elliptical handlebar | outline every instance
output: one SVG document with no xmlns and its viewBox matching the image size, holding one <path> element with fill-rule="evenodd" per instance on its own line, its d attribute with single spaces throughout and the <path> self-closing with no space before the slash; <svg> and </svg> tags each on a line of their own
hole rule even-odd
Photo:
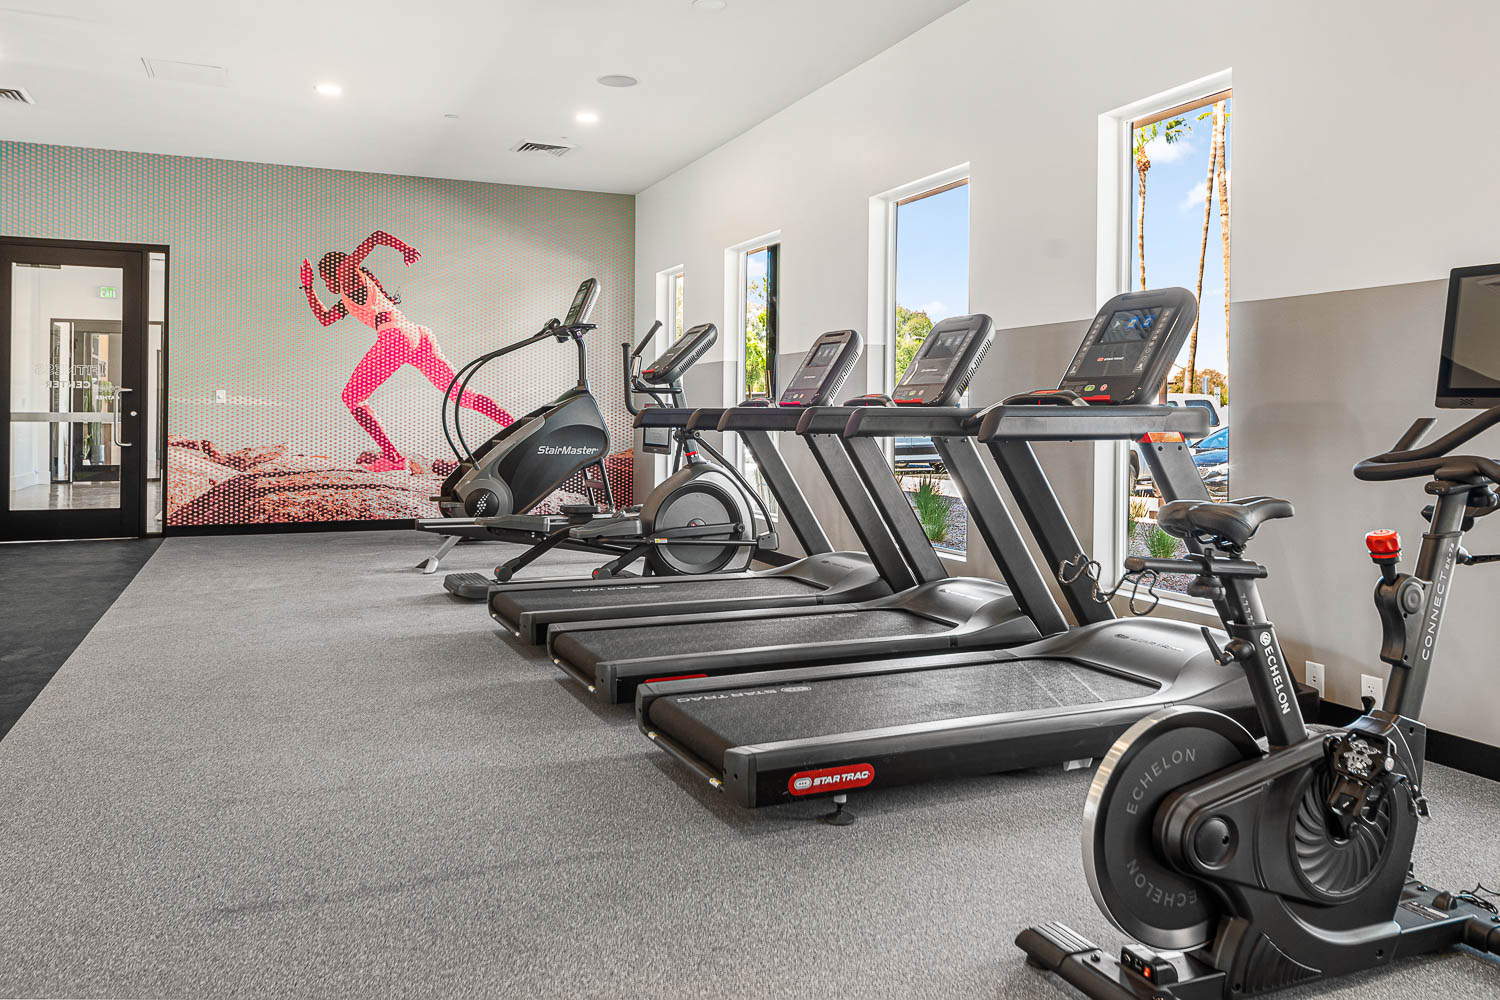
<svg viewBox="0 0 1500 1000">
<path fill-rule="evenodd" d="M 629 358 L 633 360 L 639 357 L 643 352 L 663 325 L 662 321 L 656 319 L 643 338 L 633 351 L 629 353 Z M 621 345 L 628 350 L 629 346 L 628 344 Z"/>
<path fill-rule="evenodd" d="M 1405 431 L 1392 449 L 1357 463 L 1353 470 L 1355 477 L 1363 481 L 1387 481 L 1436 475 L 1440 477 L 1461 479 L 1479 477 L 1500 482 L 1500 464 L 1487 457 L 1474 455 L 1450 455 L 1453 450 L 1500 422 L 1500 405 L 1483 411 L 1450 432 L 1424 446 L 1417 447 L 1435 421 L 1430 417 L 1419 418 Z"/>
<path fill-rule="evenodd" d="M 632 417 L 639 415 L 641 408 L 634 403 L 633 396 L 638 391 L 640 356 L 662 326 L 662 321 L 656 320 L 637 346 L 633 350 L 628 342 L 622 343 L 621 348 L 623 359 L 624 390 L 624 400 L 627 411 Z"/>
<path fill-rule="evenodd" d="M 579 387 L 587 388 L 587 362 L 583 334 L 596 328 L 596 324 L 586 323 L 567 325 L 553 316 L 537 332 L 512 344 L 506 345 L 472 359 L 457 370 L 443 396 L 441 414 L 444 437 L 457 458 L 461 461 L 475 462 L 475 456 L 465 440 L 459 419 L 462 399 L 472 378 L 483 366 L 496 359 L 550 338 L 562 343 L 571 338 L 579 350 Z M 449 410 L 451 404 L 452 410 L 452 433 L 449 427 Z M 456 386 L 459 390 L 455 396 Z"/>
</svg>

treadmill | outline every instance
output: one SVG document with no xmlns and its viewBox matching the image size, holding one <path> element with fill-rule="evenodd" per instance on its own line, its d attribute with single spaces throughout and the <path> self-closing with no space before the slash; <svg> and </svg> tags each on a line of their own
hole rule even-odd
<svg viewBox="0 0 1500 1000">
<path fill-rule="evenodd" d="M 930 331 L 897 386 L 894 400 L 883 396 L 862 397 L 855 406 L 813 408 L 803 414 L 796 429 L 813 450 L 866 549 L 896 593 L 864 602 L 698 614 L 665 614 L 622 621 L 587 621 L 550 627 L 547 640 L 553 662 L 606 703 L 629 701 L 639 683 L 667 678 L 700 677 L 965 648 L 1020 644 L 1067 627 L 1035 563 L 1027 556 L 1001 565 L 1006 584 L 990 579 L 949 577 L 920 525 L 879 444 L 871 437 L 846 438 L 842 432 L 854 413 L 953 411 L 993 337 L 993 322 L 985 315 L 946 318 Z M 984 526 L 986 537 L 1004 538 L 1007 551 L 1025 553 L 1020 531 L 1001 506 L 995 521 Z M 846 485 L 850 466 L 862 489 Z M 865 510 L 850 505 L 861 497 L 869 498 Z M 970 420 L 980 411 L 960 410 Z"/>
<path fill-rule="evenodd" d="M 749 401 L 733 408 L 702 408 L 692 411 L 685 424 L 688 431 L 719 430 L 738 434 L 753 457 L 778 506 L 780 524 L 789 527 L 808 555 L 785 565 L 768 569 L 690 576 L 596 579 L 556 578 L 492 587 L 489 596 L 490 615 L 518 640 L 534 644 L 544 643 L 549 625 L 583 621 L 624 619 L 645 615 L 813 605 L 859 601 L 891 593 L 889 584 L 866 553 L 835 550 L 770 434 L 793 431 L 807 408 L 822 405 L 837 392 L 860 358 L 862 340 L 856 330 L 841 330 L 819 335 L 774 406 L 765 400 Z M 681 412 L 655 409 L 643 413 L 656 417 Z"/>
<path fill-rule="evenodd" d="M 1207 414 L 1138 401 L 1155 399 L 1196 314 L 1196 302 L 1185 289 L 1118 295 L 1099 312 L 1058 389 L 1015 397 L 985 410 L 976 435 L 989 448 L 1079 623 L 1076 629 L 1012 649 L 911 657 L 645 684 L 637 690 L 637 717 L 641 732 L 743 807 L 756 807 L 823 795 L 845 796 L 850 790 L 1099 758 L 1128 727 L 1152 711 L 1175 705 L 1196 705 L 1220 710 L 1251 726 L 1257 717 L 1243 670 L 1219 663 L 1205 638 L 1212 634 L 1222 649 L 1229 637 L 1182 621 L 1116 617 L 1031 447 L 1037 441 L 1139 440 L 1165 499 L 1208 499 L 1182 436 L 1197 438 L 1206 426 Z M 923 432 L 922 415 L 874 408 L 851 417 L 846 432 L 855 439 Z M 1316 692 L 1299 684 L 1298 696 L 1305 709 L 1316 711 Z M 1134 596 L 1147 598 L 1149 586 L 1142 582 Z"/>
</svg>

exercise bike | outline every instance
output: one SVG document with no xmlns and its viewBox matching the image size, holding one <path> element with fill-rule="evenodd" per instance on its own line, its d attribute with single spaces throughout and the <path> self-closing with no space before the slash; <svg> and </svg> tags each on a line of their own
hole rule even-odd
<svg viewBox="0 0 1500 1000">
<path fill-rule="evenodd" d="M 1455 567 L 1500 559 L 1469 554 L 1461 544 L 1464 533 L 1499 508 L 1500 465 L 1489 458 L 1452 452 L 1500 420 L 1497 406 L 1423 447 L 1432 418 L 1415 421 L 1392 450 L 1358 463 L 1353 474 L 1366 482 L 1432 477 L 1425 490 L 1434 498 L 1413 573 L 1399 572 L 1400 540 L 1394 531 L 1371 531 L 1365 542 L 1380 574 L 1374 595 L 1383 630 L 1380 656 L 1391 668 L 1384 702 L 1342 728 L 1307 727 L 1297 706 L 1289 670 L 1255 585 L 1268 571 L 1245 557 L 1245 548 L 1265 522 L 1293 515 L 1289 502 L 1265 496 L 1230 502 L 1177 501 L 1162 505 L 1157 522 L 1168 534 L 1202 543 L 1203 553 L 1177 559 L 1130 558 L 1125 569 L 1139 579 L 1155 573 L 1192 573 L 1189 593 L 1211 599 L 1231 639 L 1221 648 L 1204 628 L 1204 638 L 1217 660 L 1244 668 L 1269 745 L 1263 749 L 1239 723 L 1202 708 L 1169 707 L 1143 719 L 1117 740 L 1094 777 L 1085 808 L 1084 865 L 1091 892 L 1108 919 L 1136 940 L 1114 961 L 1066 925 L 1054 922 L 1023 931 L 1016 940 L 1033 966 L 1055 972 L 1090 998 L 1176 1000 L 1242 997 L 1380 966 L 1399 958 L 1465 945 L 1500 954 L 1500 912 L 1478 894 L 1435 890 L 1410 875 L 1415 834 L 1430 810 L 1422 789 L 1426 730 L 1418 719 Z"/>
<path fill-rule="evenodd" d="M 491 577 L 476 573 L 449 574 L 444 587 L 455 596 L 471 600 L 487 599 L 492 588 L 510 581 L 518 571 L 561 545 L 600 549 L 613 557 L 591 572 L 594 579 L 644 575 L 675 575 L 737 572 L 747 567 L 757 551 L 776 549 L 779 544 L 766 503 L 737 469 L 696 431 L 686 428 L 693 410 L 683 407 L 682 377 L 716 342 L 717 331 L 713 323 L 693 326 L 646 368 L 641 357 L 662 326 L 658 320 L 634 349 L 623 343 L 625 404 L 642 433 L 645 454 L 671 454 L 671 475 L 650 491 L 640 506 L 606 513 L 591 505 L 563 505 L 549 527 L 528 549 L 495 568 Z M 515 518 L 480 518 L 478 525 L 503 528 Z M 756 532 L 756 512 L 768 527 L 765 532 Z M 637 406 L 635 396 L 645 396 L 652 402 Z M 630 568 L 639 562 L 639 573 Z"/>
<path fill-rule="evenodd" d="M 609 447 L 609 431 L 588 383 L 585 335 L 597 327 L 587 321 L 600 292 L 597 278 L 581 282 L 564 320 L 551 319 L 532 336 L 472 359 L 457 371 L 442 400 L 442 430 L 458 462 L 434 498 L 443 517 L 416 520 L 415 528 L 445 536 L 435 553 L 417 565 L 426 574 L 435 573 L 447 553 L 462 540 L 526 540 L 553 527 L 548 515 L 531 514 L 531 510 L 580 473 L 587 507 L 599 514 L 615 510 L 615 500 L 605 465 Z M 574 344 L 577 354 L 577 383 L 551 402 L 535 409 L 471 449 L 459 423 L 460 402 L 472 379 L 485 365 L 501 357 L 547 341 Z M 478 525 L 477 517 L 511 517 L 504 529 Z"/>
</svg>

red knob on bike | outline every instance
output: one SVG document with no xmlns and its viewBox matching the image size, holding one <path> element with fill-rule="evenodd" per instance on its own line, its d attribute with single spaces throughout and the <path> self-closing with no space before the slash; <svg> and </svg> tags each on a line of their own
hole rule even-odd
<svg viewBox="0 0 1500 1000">
<path fill-rule="evenodd" d="M 1380 529 L 1367 533 L 1365 541 L 1371 558 L 1377 562 L 1399 558 L 1401 546 L 1400 538 L 1397 531 L 1390 529 Z"/>
</svg>

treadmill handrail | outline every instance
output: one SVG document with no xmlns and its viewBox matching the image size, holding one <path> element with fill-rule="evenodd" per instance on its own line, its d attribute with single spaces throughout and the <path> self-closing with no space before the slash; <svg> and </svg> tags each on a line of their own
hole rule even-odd
<svg viewBox="0 0 1500 1000">
<path fill-rule="evenodd" d="M 851 415 L 863 409 L 880 409 L 879 407 L 833 406 L 813 407 L 802 413 L 796 429 L 796 434 L 803 435 L 814 433 L 842 436 Z"/>
<path fill-rule="evenodd" d="M 1046 407 L 1031 405 L 997 404 L 987 409 L 977 433 L 980 441 L 1019 440 L 1034 441 L 1135 440 L 1149 433 L 1180 433 L 1191 440 L 1201 437 L 1209 431 L 1209 414 L 1205 409 L 1194 407 L 1178 407 L 1158 404 L 1138 405 L 1074 407 Z"/>
<path fill-rule="evenodd" d="M 691 408 L 647 406 L 640 410 L 633 423 L 634 428 L 681 428 L 686 427 L 695 410 Z"/>
<path fill-rule="evenodd" d="M 795 432 L 805 412 L 805 408 L 779 406 L 775 407 L 737 407 L 724 410 L 717 425 L 718 431 L 733 432 L 758 430 Z"/>
<path fill-rule="evenodd" d="M 729 407 L 702 407 L 694 410 L 686 425 L 686 429 L 690 431 L 713 431 L 718 429 L 718 423 L 724 413 L 728 411 Z"/>
<path fill-rule="evenodd" d="M 860 407 L 849 419 L 843 431 L 843 437 L 886 437 L 890 436 L 963 437 L 973 436 L 980 421 L 989 408 L 973 407 L 906 407 Z"/>
</svg>

